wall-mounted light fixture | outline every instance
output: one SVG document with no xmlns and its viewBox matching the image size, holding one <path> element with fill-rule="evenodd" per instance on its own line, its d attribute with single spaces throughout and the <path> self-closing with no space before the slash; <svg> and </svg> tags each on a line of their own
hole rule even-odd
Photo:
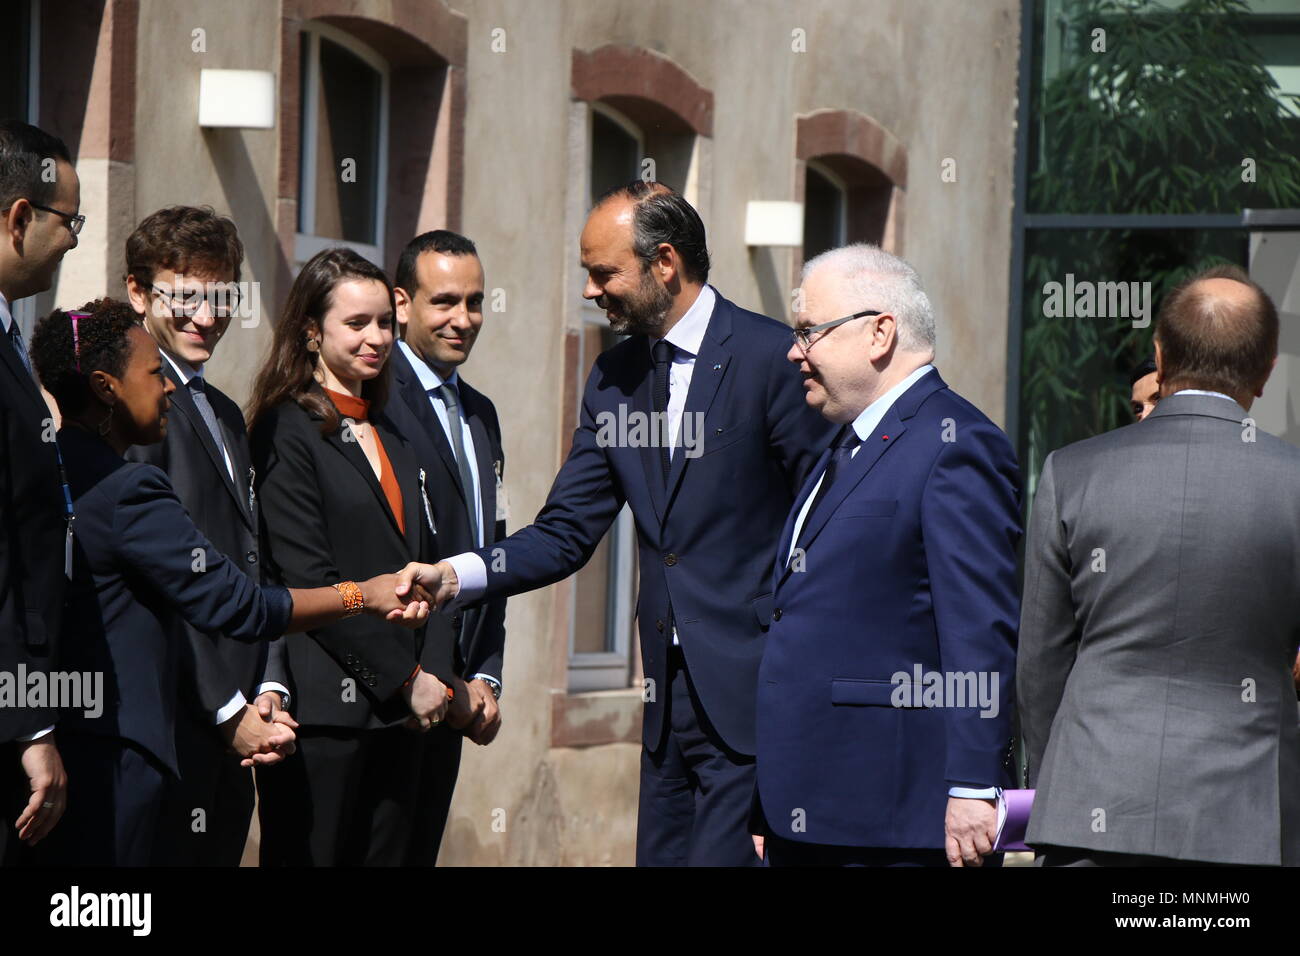
<svg viewBox="0 0 1300 956">
<path fill-rule="evenodd" d="M 275 86 L 274 75 L 271 71 L 245 70 L 202 69 L 200 73 L 199 94 L 199 127 L 207 127 L 269 129 L 274 127 L 275 111 Z"/>
</svg>

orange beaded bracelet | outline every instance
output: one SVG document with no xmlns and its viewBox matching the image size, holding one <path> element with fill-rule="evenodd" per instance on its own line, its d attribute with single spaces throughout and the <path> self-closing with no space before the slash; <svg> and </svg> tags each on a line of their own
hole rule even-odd
<svg viewBox="0 0 1300 956">
<path fill-rule="evenodd" d="M 361 613 L 365 607 L 364 596 L 359 585 L 352 581 L 344 581 L 331 586 L 340 594 L 346 613 L 344 618 L 349 618 Z"/>
</svg>

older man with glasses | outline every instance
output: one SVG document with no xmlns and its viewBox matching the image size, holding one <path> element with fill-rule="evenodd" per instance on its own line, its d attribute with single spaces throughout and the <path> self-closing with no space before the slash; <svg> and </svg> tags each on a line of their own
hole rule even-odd
<svg viewBox="0 0 1300 956">
<path fill-rule="evenodd" d="M 841 428 L 798 494 L 778 546 L 772 623 L 759 672 L 757 712 L 757 796 L 753 823 L 756 850 L 773 865 L 980 866 L 991 852 L 996 833 L 998 787 L 1010 785 L 1011 689 L 1017 616 L 1016 545 L 1020 535 L 1020 475 L 1007 437 L 976 408 L 950 390 L 934 367 L 935 323 L 928 298 L 911 266 L 874 246 L 854 245 L 826 252 L 805 265 L 802 302 L 788 359 L 801 369 L 808 404 Z"/>
</svg>

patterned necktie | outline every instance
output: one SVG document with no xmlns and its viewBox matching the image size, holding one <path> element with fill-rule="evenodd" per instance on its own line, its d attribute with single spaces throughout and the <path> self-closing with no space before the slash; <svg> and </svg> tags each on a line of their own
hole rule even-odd
<svg viewBox="0 0 1300 956">
<path fill-rule="evenodd" d="M 464 444 L 460 411 L 457 391 L 452 385 L 445 383 L 437 387 L 436 391 L 446 407 L 448 428 L 466 501 L 466 506 L 471 532 L 476 547 L 478 540 L 478 504 L 472 472 Z"/>
<path fill-rule="evenodd" d="M 35 373 L 28 354 L 25 348 L 24 341 L 20 329 L 16 320 L 11 318 L 9 334 L 13 345 L 21 362 L 31 376 L 36 379 Z"/>
<path fill-rule="evenodd" d="M 822 504 L 836 480 L 839 470 L 851 459 L 853 451 L 862 443 L 852 425 L 847 425 L 841 432 L 834 444 L 832 454 L 813 502 L 807 513 L 803 526 L 800 530 L 800 540 L 811 525 L 818 509 Z"/>
<path fill-rule="evenodd" d="M 652 357 L 654 365 L 653 392 L 654 410 L 658 415 L 658 421 L 662 423 L 662 431 L 655 430 L 660 437 L 660 457 L 665 484 L 666 486 L 671 466 L 671 458 L 668 438 L 671 433 L 667 420 L 667 412 L 670 390 L 669 375 L 674 353 L 674 345 L 662 339 L 652 346 Z"/>
<path fill-rule="evenodd" d="M 232 467 L 215 413 L 206 394 L 204 381 L 201 375 L 194 375 L 186 383 L 195 405 L 199 412 L 226 466 L 227 471 L 233 482 L 234 478 Z"/>
</svg>

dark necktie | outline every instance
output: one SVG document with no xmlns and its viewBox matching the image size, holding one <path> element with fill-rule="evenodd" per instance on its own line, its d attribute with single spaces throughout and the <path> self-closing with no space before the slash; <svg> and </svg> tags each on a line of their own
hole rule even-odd
<svg viewBox="0 0 1300 956">
<path fill-rule="evenodd" d="M 653 345 L 651 352 L 654 365 L 653 389 L 654 411 L 658 413 L 657 422 L 662 423 L 662 431 L 656 429 L 652 430 L 659 438 L 661 463 L 665 484 L 667 483 L 671 465 L 669 442 L 670 430 L 667 420 L 667 412 L 670 388 L 669 375 L 674 353 L 673 345 L 662 339 Z"/>
<path fill-rule="evenodd" d="M 477 548 L 478 540 L 478 503 L 471 469 L 464 445 L 460 412 L 457 391 L 452 385 L 445 383 L 437 387 L 437 392 L 446 407 L 448 430 L 452 444 L 465 497 L 467 513 L 473 544 Z"/>
<path fill-rule="evenodd" d="M 800 530 L 800 540 L 802 541 L 807 530 L 811 526 L 813 519 L 836 480 L 839 470 L 851 459 L 853 451 L 862 443 L 852 425 L 847 425 L 841 432 L 834 443 L 832 453 L 816 495 Z"/>
<path fill-rule="evenodd" d="M 16 319 L 11 318 L 9 333 L 13 346 L 21 362 L 29 374 L 35 379 L 35 374 L 28 354 L 25 348 L 23 338 Z"/>
<path fill-rule="evenodd" d="M 231 479 L 234 480 L 232 466 L 230 462 L 217 418 L 206 393 L 204 379 L 199 375 L 193 375 L 186 384 L 188 388 L 195 405 L 209 432 Z"/>
</svg>

